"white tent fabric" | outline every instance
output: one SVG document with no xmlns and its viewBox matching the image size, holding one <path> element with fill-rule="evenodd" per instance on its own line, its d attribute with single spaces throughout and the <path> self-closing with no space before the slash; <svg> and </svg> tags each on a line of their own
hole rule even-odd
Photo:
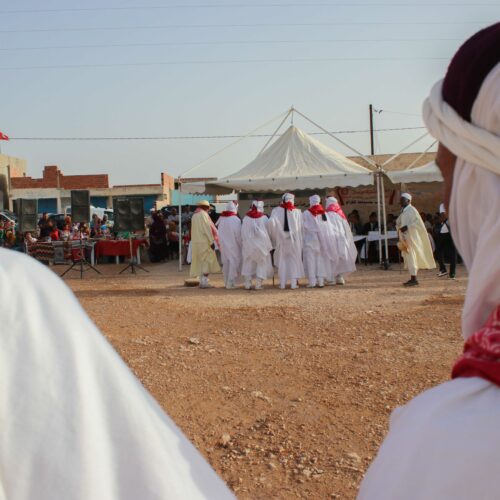
<svg viewBox="0 0 500 500">
<path fill-rule="evenodd" d="M 386 174 L 393 183 L 404 183 L 406 184 L 416 182 L 443 182 L 443 179 L 440 170 L 434 161 L 433 161 L 425 165 L 418 167 L 410 168 L 405 170 L 391 171 L 386 172 Z"/>
<path fill-rule="evenodd" d="M 229 176 L 207 184 L 204 190 L 200 185 L 183 184 L 182 188 L 184 192 L 193 193 L 203 192 L 208 193 L 221 188 L 226 192 L 231 190 L 252 192 L 289 191 L 308 189 L 321 189 L 337 187 L 368 185 L 374 185 L 373 173 L 368 169 L 347 158 L 333 149 L 328 147 L 292 125 L 285 133 L 247 165 L 237 172 Z"/>
</svg>

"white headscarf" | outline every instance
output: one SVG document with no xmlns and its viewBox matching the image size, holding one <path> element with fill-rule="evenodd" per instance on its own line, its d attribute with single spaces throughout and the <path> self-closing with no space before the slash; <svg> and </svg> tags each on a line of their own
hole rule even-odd
<svg viewBox="0 0 500 500">
<path fill-rule="evenodd" d="M 258 211 L 262 213 L 264 212 L 264 203 L 263 201 L 259 201 L 255 200 L 252 202 L 252 206 L 254 206 L 257 210 Z"/>
<path fill-rule="evenodd" d="M 233 201 L 229 201 L 226 205 L 225 210 L 228 212 L 235 212 L 237 211 L 237 207 L 235 203 Z"/>
<path fill-rule="evenodd" d="M 312 207 L 312 206 L 320 204 L 321 200 L 320 196 L 318 195 L 312 195 L 309 199 L 310 206 Z"/>
<path fill-rule="evenodd" d="M 56 499 L 88 500 L 93 499 L 126 500 L 234 498 L 201 455 L 163 411 L 97 329 L 66 285 L 50 270 L 31 258 L 14 251 L 0 249 L 0 312 L 2 319 L 0 342 L 0 379 L 2 385 L 0 411 L 0 498 L 49 500 Z"/>
<path fill-rule="evenodd" d="M 285 203 L 291 201 L 289 202 L 293 202 L 295 198 L 295 196 L 291 193 L 285 193 L 282 197 L 282 199 Z"/>
<path fill-rule="evenodd" d="M 489 315 L 500 302 L 500 136 L 500 62 L 488 75 L 482 85 L 472 108 L 471 123 L 466 122 L 450 108 L 445 115 L 439 115 L 439 110 L 448 109 L 437 101 L 435 86 L 428 101 L 424 104 L 424 120 L 432 135 L 439 139 L 451 151 L 457 155 L 449 213 L 449 217 L 453 240 L 469 272 L 469 278 L 462 318 L 462 333 L 466 339 L 481 327 Z M 438 118 L 443 116 L 443 122 Z"/>
<path fill-rule="evenodd" d="M 401 198 L 404 198 L 411 202 L 412 201 L 412 197 L 411 194 L 405 192 L 401 194 Z"/>
<path fill-rule="evenodd" d="M 327 199 L 326 197 L 326 202 L 325 204 L 327 209 L 330 205 L 331 205 L 339 203 L 338 202 L 338 200 L 334 197 L 329 197 Z"/>
</svg>

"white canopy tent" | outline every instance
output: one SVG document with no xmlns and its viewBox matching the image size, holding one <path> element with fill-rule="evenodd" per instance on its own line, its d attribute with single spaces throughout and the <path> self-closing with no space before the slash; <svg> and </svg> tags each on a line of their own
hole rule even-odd
<svg viewBox="0 0 500 500">
<path fill-rule="evenodd" d="M 320 189 L 349 186 L 353 187 L 376 184 L 379 219 L 383 221 L 383 234 L 387 232 L 386 224 L 385 199 L 383 184 L 383 168 L 368 157 L 364 155 L 300 112 L 292 107 L 285 113 L 274 118 L 223 148 L 191 168 L 178 178 L 179 191 L 192 194 L 227 194 L 234 191 L 245 192 L 256 192 L 291 191 L 299 189 Z M 232 175 L 208 183 L 192 183 L 183 181 L 187 174 L 226 150 L 281 117 L 281 122 L 254 160 Z M 375 168 L 374 172 L 356 163 L 329 147 L 323 144 L 293 125 L 293 116 L 294 112 L 362 158 L 370 165 Z M 292 124 L 283 135 L 272 144 L 273 140 L 289 116 L 292 116 Z M 182 269 L 181 256 L 179 258 L 179 269 Z M 181 243 L 179 238 L 179 256 L 181 255 Z M 387 243 L 385 239 L 386 255 L 388 255 Z M 380 254 L 382 244 L 379 239 Z M 178 207 L 181 211 L 181 200 Z M 397 153 L 390 161 L 401 153 Z"/>
<path fill-rule="evenodd" d="M 257 155 L 255 159 L 234 174 L 203 185 L 203 183 L 183 184 L 183 191 L 192 193 L 209 192 L 225 192 L 229 191 L 252 192 L 289 191 L 311 189 L 320 189 L 349 186 L 354 187 L 374 184 L 373 172 L 351 160 L 307 134 L 294 125 L 290 125 L 288 129 L 272 144 Z"/>
<path fill-rule="evenodd" d="M 443 178 L 439 169 L 436 163 L 433 161 L 425 165 L 418 167 L 409 168 L 404 170 L 392 171 L 387 171 L 386 174 L 389 179 L 394 183 L 402 183 L 407 184 L 411 183 L 443 182 Z"/>
</svg>

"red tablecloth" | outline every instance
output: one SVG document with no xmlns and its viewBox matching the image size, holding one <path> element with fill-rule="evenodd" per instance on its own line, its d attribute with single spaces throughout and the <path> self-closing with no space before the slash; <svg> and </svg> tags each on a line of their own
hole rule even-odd
<svg viewBox="0 0 500 500">
<path fill-rule="evenodd" d="M 121 256 L 130 257 L 130 245 L 129 240 L 102 240 L 96 242 L 95 249 L 95 257 L 96 259 L 102 256 Z M 138 247 L 146 243 L 146 239 L 132 239 L 133 255 L 135 256 L 137 252 Z"/>
</svg>

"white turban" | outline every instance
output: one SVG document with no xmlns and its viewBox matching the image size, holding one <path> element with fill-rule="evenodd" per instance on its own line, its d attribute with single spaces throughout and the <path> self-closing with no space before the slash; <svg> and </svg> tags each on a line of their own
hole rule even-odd
<svg viewBox="0 0 500 500">
<path fill-rule="evenodd" d="M 484 325 L 485 321 L 500 301 L 500 154 L 500 62 L 490 72 L 483 82 L 472 108 L 470 124 L 464 121 L 461 126 L 457 125 L 458 115 L 447 114 L 445 124 L 437 126 L 437 121 L 431 115 L 424 117 L 431 134 L 440 139 L 446 147 L 457 155 L 455 166 L 449 213 L 452 236 L 458 251 L 462 257 L 469 273 L 469 278 L 462 318 L 462 333 L 466 339 Z M 427 105 L 427 109 L 434 110 L 434 106 Z M 454 136 L 449 130 L 457 131 Z"/>
<path fill-rule="evenodd" d="M 235 203 L 233 201 L 229 201 L 226 205 L 225 210 L 228 212 L 235 212 L 237 211 L 237 207 Z"/>
<path fill-rule="evenodd" d="M 411 194 L 407 193 L 402 193 L 401 196 L 401 198 L 404 198 L 410 201 L 410 202 L 412 201 L 412 197 Z"/>
<path fill-rule="evenodd" d="M 439 213 L 442 214 L 442 213 L 446 213 L 446 209 L 444 205 L 444 203 L 441 203 L 439 207 Z"/>
<path fill-rule="evenodd" d="M 334 197 L 328 197 L 326 200 L 326 208 L 327 208 L 331 205 L 339 203 L 338 202 L 338 200 Z"/>
<path fill-rule="evenodd" d="M 290 201 L 293 202 L 295 198 L 295 196 L 291 193 L 285 193 L 282 197 L 282 199 L 285 203 Z"/>
<path fill-rule="evenodd" d="M 259 201 L 255 200 L 252 202 L 252 206 L 256 208 L 257 210 L 258 211 L 262 213 L 264 212 L 264 203 L 263 201 Z"/>
<path fill-rule="evenodd" d="M 320 196 L 318 195 L 312 195 L 309 199 L 310 206 L 312 207 L 312 206 L 320 204 L 321 200 Z"/>
</svg>

